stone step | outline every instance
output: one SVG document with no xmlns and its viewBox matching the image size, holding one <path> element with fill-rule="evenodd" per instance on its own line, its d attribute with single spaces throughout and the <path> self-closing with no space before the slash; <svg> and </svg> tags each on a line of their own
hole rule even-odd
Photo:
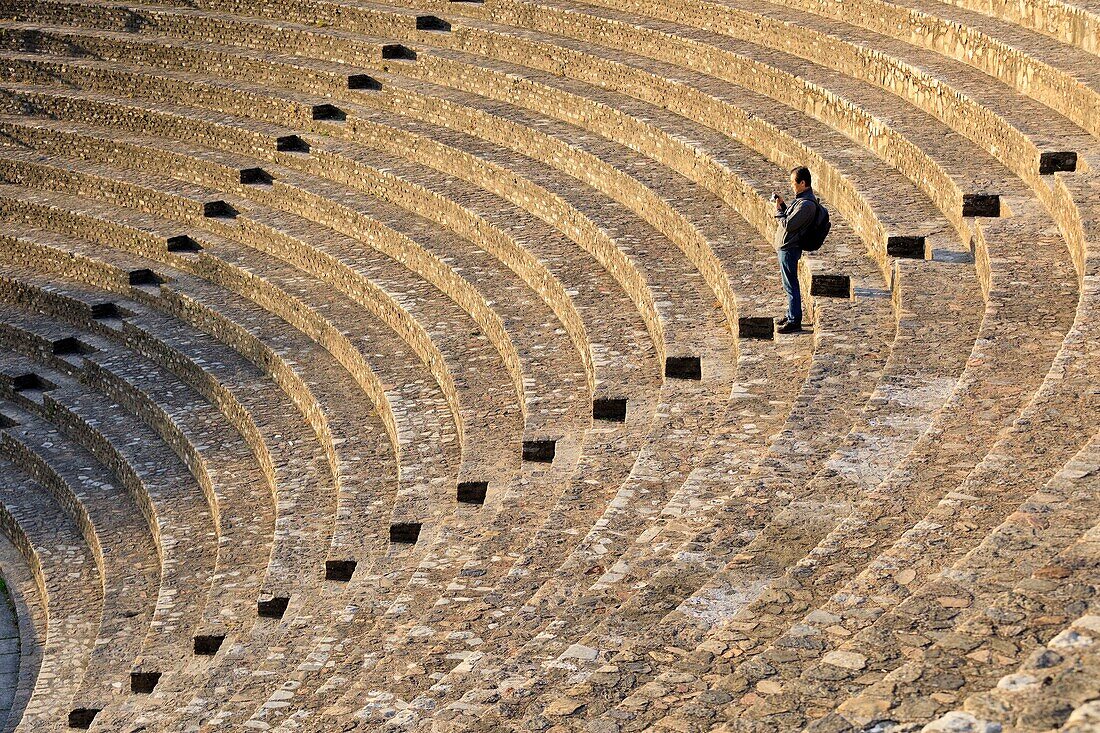
<svg viewBox="0 0 1100 733">
<path fill-rule="evenodd" d="M 175 286 L 179 286 L 180 282 L 178 277 L 176 278 L 174 278 L 174 283 L 177 285 Z M 224 306 L 221 307 L 224 308 Z"/>
<path fill-rule="evenodd" d="M 86 445 L 104 465 L 114 466 L 122 485 L 138 499 L 143 512 L 149 519 L 160 557 L 160 573 L 155 612 L 150 620 L 154 630 L 145 637 L 136 666 L 156 669 L 189 657 L 193 630 L 205 609 L 205 598 L 213 580 L 220 538 L 216 498 L 197 477 L 189 475 L 182 456 L 176 456 L 151 426 L 136 426 L 128 419 L 113 420 L 122 411 L 119 404 L 87 391 L 75 392 L 52 390 L 41 398 L 44 414 Z M 56 344 L 75 339 L 71 336 L 58 340 L 58 326 L 35 315 L 8 308 L 3 311 L 3 332 L 12 347 L 42 362 L 37 350 L 58 351 Z M 93 336 L 81 335 L 82 355 L 54 357 L 55 363 L 65 369 L 67 360 L 78 361 L 102 354 L 105 345 Z M 71 377 L 85 377 L 71 366 Z M 127 425 L 127 433 L 121 433 L 116 426 Z M 51 407 L 58 407 L 61 411 L 51 416 Z M 133 526 L 120 531 L 136 532 Z M 73 333 L 62 326 L 61 333 Z"/>
<path fill-rule="evenodd" d="M 46 728 L 61 729 L 68 722 L 74 700 L 83 682 L 85 668 L 92 655 L 99 630 L 103 604 L 103 588 L 91 550 L 84 542 L 83 532 L 47 491 L 6 461 L 0 474 L 0 518 L 5 536 L 19 551 L 36 581 L 49 629 L 43 644 L 37 679 L 19 723 L 20 729 Z"/>
<path fill-rule="evenodd" d="M 697 352 L 704 345 L 724 337 L 718 332 L 712 328 L 709 335 L 701 332 L 693 336 L 688 333 L 691 329 L 699 332 L 702 327 L 697 323 L 705 321 L 703 314 L 709 314 L 709 308 L 701 304 L 694 306 L 699 311 L 694 320 L 684 316 L 678 316 L 685 332 L 682 349 L 688 353 Z M 603 222 L 604 227 L 610 230 L 614 238 L 629 242 L 632 248 L 643 252 L 647 243 L 659 239 L 662 235 L 635 228 L 632 232 L 625 221 L 612 220 Z M 658 294 L 661 300 L 669 300 L 673 303 L 679 303 L 682 309 L 685 305 L 685 298 L 691 297 L 691 291 L 681 283 L 674 287 L 670 285 L 663 292 Z M 710 264 L 703 271 L 703 278 L 709 277 L 713 280 L 712 287 L 718 288 L 722 276 L 718 274 L 714 265 Z M 139 86 L 134 90 L 140 94 L 140 87 L 153 83 L 147 74 L 138 73 L 133 80 Z M 196 75 L 192 74 L 185 79 L 180 79 L 180 85 L 206 84 L 211 83 L 205 80 L 199 81 Z M 714 291 L 715 296 L 722 300 L 727 298 L 728 285 Z M 666 257 L 661 260 L 661 268 L 667 270 L 675 264 Z M 659 288 L 658 280 L 651 276 L 648 283 L 649 288 Z M 690 272 L 682 272 L 678 274 L 682 278 L 691 277 Z M 170 73 L 166 71 L 156 73 L 157 78 Z M 223 93 L 233 95 L 234 91 L 223 88 Z M 163 86 L 158 84 L 161 88 L 159 95 L 163 96 Z M 81 62 L 81 66 L 96 62 Z M 238 88 L 244 85 L 236 84 Z"/>
<path fill-rule="evenodd" d="M 0 0 L 0 330 L 9 412 L 58 436 L 35 476 L 94 480 L 67 470 L 62 452 L 87 450 L 137 503 L 113 537 L 137 537 L 167 572 L 121 645 L 94 644 L 116 616 L 110 582 L 129 570 L 82 562 L 94 610 L 63 660 L 41 553 L 57 532 L 0 555 L 15 571 L 20 640 L 33 647 L 0 685 L 9 730 L 242 728 L 279 731 L 716 730 L 1075 730 L 1090 726 L 1094 471 L 1084 443 L 1096 440 L 1098 148 L 1095 0 L 1024 0 L 1011 8 L 990 0 L 667 0 L 398 0 L 165 0 L 156 6 L 115 0 Z M 770 192 L 785 189 L 791 166 L 808 164 L 834 224 L 828 243 L 799 266 L 807 333 L 777 334 L 770 318 L 781 310 Z M 0 507 L 58 486 L 48 483 L 0 486 Z M 0 513 L 0 526 L 15 540 L 38 516 Z M 22 428 L 0 417 L 0 444 Z M 64 549 L 96 546 L 74 533 Z"/>
<path fill-rule="evenodd" d="M 218 538 L 218 565 L 213 576 L 201 626 L 223 634 L 251 624 L 254 618 L 256 598 L 269 555 L 274 511 L 271 488 L 252 449 L 215 406 L 188 387 L 180 377 L 113 342 L 121 339 L 114 328 L 102 327 L 95 333 L 85 333 L 78 313 L 81 305 L 110 299 L 111 294 L 84 288 L 74 283 L 43 280 L 37 273 L 8 269 L 3 274 L 2 298 L 7 302 L 32 303 L 37 310 L 52 317 L 60 333 L 77 334 L 80 342 L 91 347 L 78 356 L 65 356 L 83 367 L 82 379 L 113 396 L 152 427 L 189 468 L 216 510 Z M 126 303 L 128 309 L 139 309 L 138 304 Z"/>
<path fill-rule="evenodd" d="M 954 5 L 994 17 L 1004 22 L 1010 22 L 1057 39 L 1066 44 L 1075 46 L 1094 53 L 1098 50 L 1096 29 L 1100 29 L 1100 14 L 1096 13 L 1095 4 L 1085 0 L 1081 2 L 1051 2 L 1044 0 L 1037 2 L 1028 2 L 1015 6 L 1009 3 L 975 0 L 960 0 Z"/>
<path fill-rule="evenodd" d="M 650 669 L 633 673 L 627 686 L 621 676 L 609 675 L 605 682 L 592 672 L 590 682 L 582 678 L 569 693 L 588 702 L 585 714 L 596 717 L 608 702 L 666 673 L 705 675 L 708 643 L 730 621 L 754 615 L 770 618 L 774 631 L 756 622 L 753 639 L 762 641 L 781 631 L 806 598 L 776 606 L 773 597 L 805 587 L 819 594 L 827 584 L 803 558 L 822 558 L 828 541 L 834 542 L 847 512 L 884 483 L 933 425 L 955 386 L 972 344 L 982 306 L 976 284 L 954 265 L 936 266 L 936 273 L 915 263 L 900 278 L 908 309 L 899 315 L 898 331 L 881 379 L 851 424 L 849 436 L 822 442 L 816 474 L 808 473 L 788 491 L 797 497 L 785 508 L 777 506 L 769 524 L 766 503 L 753 508 L 763 529 L 748 542 L 740 523 L 725 519 L 708 543 L 713 575 L 670 564 L 667 582 L 655 582 L 610 623 L 581 643 L 599 649 L 613 649 L 622 638 L 652 638 L 667 646 L 700 650 L 683 658 L 662 658 L 655 643 L 648 659 Z M 955 285 L 951 298 L 958 306 L 970 300 L 965 311 L 946 312 L 940 295 L 925 290 L 931 284 L 945 284 L 953 274 Z M 795 437 L 821 430 L 822 418 L 795 412 L 789 428 Z M 651 610 L 680 583 L 690 590 L 668 605 L 683 601 L 674 615 Z M 844 577 L 844 561 L 829 567 L 827 579 L 835 582 Z M 932 350 L 925 339 L 934 333 L 940 348 Z M 684 578 L 694 574 L 698 585 L 684 584 Z M 780 444 L 774 448 L 780 456 L 789 449 Z M 634 648 L 628 654 L 641 657 L 642 648 Z"/>
<path fill-rule="evenodd" d="M 755 716 L 770 705 L 786 708 L 780 715 L 785 724 L 826 714 L 840 697 L 846 697 L 877 681 L 854 670 L 837 668 L 825 661 L 833 651 L 862 654 L 872 668 L 886 672 L 900 664 L 898 649 L 911 617 L 904 612 L 906 599 L 925 598 L 924 586 L 933 597 L 949 597 L 937 583 L 967 584 L 962 581 L 945 579 L 940 571 L 979 546 L 986 535 L 1043 485 L 1044 475 L 1052 475 L 1076 452 L 1082 433 L 1070 427 L 1091 407 L 1081 401 L 1080 386 L 1095 365 L 1087 350 L 1079 347 L 1088 319 L 1075 323 L 1051 364 L 1049 374 L 1008 429 L 1002 432 L 991 450 L 959 485 L 948 493 L 858 577 L 821 608 L 827 612 L 809 621 L 809 629 L 823 629 L 815 648 L 777 666 L 775 657 L 769 658 L 767 671 L 748 671 L 756 694 L 748 697 L 748 714 Z M 1063 413 L 1065 422 L 1044 422 L 1042 455 L 1034 453 L 1034 417 Z M 1025 477 L 1012 467 L 1026 464 L 1031 468 Z M 1024 571 L 1022 567 L 1005 570 L 1005 579 Z M 723 710 L 724 715 L 737 714 L 738 705 Z M 900 572 L 913 569 L 913 578 Z M 737 676 L 728 681 L 736 688 Z M 1091 295 L 1081 303 L 1092 303 Z"/>
<path fill-rule="evenodd" d="M 41 664 L 46 637 L 46 614 L 44 601 L 31 569 L 18 548 L 4 536 L 0 538 L 0 565 L 3 569 L 3 577 L 6 598 L 15 617 L 16 629 L 14 660 L 17 675 L 10 682 L 2 730 L 11 731 L 18 725 L 33 691 Z"/>
<path fill-rule="evenodd" d="M 17 423 L 2 433 L 4 457 L 34 477 L 62 503 L 74 521 L 81 525 L 84 541 L 94 555 L 103 580 L 103 610 L 97 638 L 97 648 L 88 661 L 86 681 L 75 696 L 80 707 L 102 709 L 117 694 L 141 654 L 147 628 L 155 614 L 162 577 L 157 547 L 145 517 L 120 480 L 78 444 L 41 419 L 10 404 L 5 404 L 6 414 Z M 24 360 L 5 358 L 2 366 L 6 375 L 29 366 Z M 59 392 L 68 391 L 58 382 Z"/>
<path fill-rule="evenodd" d="M 1094 437 L 1059 473 L 983 541 L 983 548 L 953 567 L 947 577 L 968 580 L 967 594 L 950 596 L 952 604 L 940 599 L 943 611 L 938 612 L 934 631 L 926 636 L 918 632 L 906 639 L 902 652 L 907 661 L 857 695 L 837 705 L 838 716 L 857 725 L 865 725 L 872 719 L 888 718 L 902 724 L 927 724 L 947 713 L 976 690 L 996 686 L 999 690 L 1039 683 L 1025 678 L 1026 672 L 1011 674 L 1012 668 L 1034 658 L 1035 651 L 1064 621 L 1096 606 L 1089 598 L 1088 576 L 1096 572 L 1094 552 L 1090 556 L 1088 538 L 1096 534 L 1095 511 L 1097 475 L 1100 470 L 1100 439 Z M 1009 556 L 1013 565 L 1023 566 L 1025 577 L 1012 585 L 1000 582 L 996 573 L 999 556 Z M 920 601 L 915 596 L 905 602 L 909 613 L 920 608 Z M 994 599 L 976 607 L 978 597 Z M 1009 719 L 1003 722 L 1011 727 L 1019 723 Z"/>
</svg>

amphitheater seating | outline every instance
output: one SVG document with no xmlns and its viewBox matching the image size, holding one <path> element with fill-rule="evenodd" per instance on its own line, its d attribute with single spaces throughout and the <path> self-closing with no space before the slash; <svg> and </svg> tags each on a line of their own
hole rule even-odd
<svg viewBox="0 0 1100 733">
<path fill-rule="evenodd" d="M 1100 541 L 1095 520 L 1100 482 L 1100 8 L 1090 0 L 215 0 L 0 0 L 0 593 L 0 731 L 330 731 L 837 732 L 1090 731 L 1100 728 Z M 770 200 L 796 165 L 808 165 L 834 224 L 826 245 L 799 263 L 806 331 L 779 334 L 772 319 L 783 312 Z"/>
</svg>

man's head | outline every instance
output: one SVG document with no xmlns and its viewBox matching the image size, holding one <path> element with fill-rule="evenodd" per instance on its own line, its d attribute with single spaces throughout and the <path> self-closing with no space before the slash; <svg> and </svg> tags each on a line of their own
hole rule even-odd
<svg viewBox="0 0 1100 733">
<path fill-rule="evenodd" d="M 791 170 L 790 178 L 792 189 L 796 195 L 801 193 L 811 188 L 811 174 L 808 168 L 799 166 Z"/>
</svg>

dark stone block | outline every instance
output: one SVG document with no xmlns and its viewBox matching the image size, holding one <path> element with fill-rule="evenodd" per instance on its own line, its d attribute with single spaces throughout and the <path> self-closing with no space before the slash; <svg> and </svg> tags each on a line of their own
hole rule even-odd
<svg viewBox="0 0 1100 733">
<path fill-rule="evenodd" d="M 382 89 L 381 83 L 371 76 L 364 74 L 354 74 L 347 77 L 347 88 L 353 90 L 365 90 L 378 91 Z"/>
<path fill-rule="evenodd" d="M 257 613 L 261 618 L 281 619 L 288 608 L 290 597 L 278 596 L 263 598 L 262 596 L 257 603 Z"/>
<path fill-rule="evenodd" d="M 331 104 L 319 104 L 313 106 L 311 112 L 312 119 L 316 121 L 328 121 L 341 122 L 346 120 L 346 113 L 339 108 Z"/>
<path fill-rule="evenodd" d="M 247 168 L 239 170 L 239 179 L 241 184 L 248 185 L 271 185 L 273 182 L 273 176 L 262 168 L 256 167 L 252 168 Z"/>
<path fill-rule="evenodd" d="M 346 582 L 350 581 L 357 566 L 356 560 L 327 560 L 325 566 L 325 579 L 332 581 Z"/>
<path fill-rule="evenodd" d="M 1050 175 L 1056 172 L 1072 172 L 1077 170 L 1077 153 L 1072 151 L 1049 151 L 1040 153 L 1040 160 L 1039 171 L 1040 175 Z"/>
<path fill-rule="evenodd" d="M 223 200 L 203 202 L 203 216 L 207 218 L 235 218 L 238 214 L 237 210 L 227 202 Z"/>
<path fill-rule="evenodd" d="M 67 337 L 55 340 L 52 344 L 52 354 L 62 356 L 78 355 L 91 353 L 94 350 L 87 344 L 75 337 Z"/>
<path fill-rule="evenodd" d="M 416 17 L 416 29 L 430 31 L 447 32 L 451 31 L 451 23 L 436 16 L 426 15 Z"/>
<path fill-rule="evenodd" d="M 131 674 L 131 691 L 140 694 L 151 694 L 159 681 L 161 676 L 161 672 L 133 671 Z"/>
<path fill-rule="evenodd" d="M 309 144 L 298 135 L 279 136 L 276 140 L 276 151 L 283 152 L 309 153 L 310 149 Z"/>
<path fill-rule="evenodd" d="M 0 429 L 5 429 L 13 427 L 19 425 L 18 421 L 12 418 L 7 415 L 0 413 Z"/>
<path fill-rule="evenodd" d="M 488 482 L 484 481 L 470 481 L 466 482 L 460 482 L 457 487 L 457 501 L 463 503 L 480 505 L 484 503 L 487 494 Z"/>
<path fill-rule="evenodd" d="M 130 286 L 158 286 L 168 281 L 150 269 L 139 269 L 128 272 L 128 278 Z"/>
<path fill-rule="evenodd" d="M 962 215 L 965 217 L 1000 217 L 1000 197 L 996 194 L 963 194 L 963 200 Z"/>
<path fill-rule="evenodd" d="M 531 440 L 527 441 L 523 441 L 522 450 L 522 461 L 541 463 L 552 463 L 556 453 L 556 441 L 552 440 Z"/>
<path fill-rule="evenodd" d="M 413 61 L 417 59 L 417 53 L 412 49 L 401 44 L 385 44 L 382 48 L 382 58 L 385 59 Z"/>
<path fill-rule="evenodd" d="M 892 235 L 887 237 L 887 255 L 899 258 L 922 259 L 926 258 L 926 240 L 924 236 L 910 236 Z"/>
<path fill-rule="evenodd" d="M 738 320 L 738 337 L 742 339 L 751 339 L 774 340 L 775 323 L 772 317 L 740 317 Z"/>
<path fill-rule="evenodd" d="M 89 729 L 94 719 L 101 710 L 92 708 L 78 708 L 70 711 L 68 718 L 68 727 L 78 729 Z"/>
<path fill-rule="evenodd" d="M 593 419 L 597 420 L 615 422 L 625 422 L 627 414 L 627 406 L 628 400 L 625 398 L 601 398 L 593 401 Z"/>
<path fill-rule="evenodd" d="M 181 235 L 171 237 L 166 240 L 166 247 L 169 252 L 182 253 L 195 253 L 202 250 L 201 245 L 189 236 L 185 235 Z"/>
<path fill-rule="evenodd" d="M 819 297 L 852 298 L 852 287 L 850 277 L 845 275 L 812 274 L 810 294 Z"/>
<path fill-rule="evenodd" d="M 421 523 L 396 523 L 391 525 L 390 530 L 390 542 L 402 544 L 415 544 L 419 536 L 421 528 Z"/>
<path fill-rule="evenodd" d="M 667 357 L 665 364 L 665 377 L 673 379 L 701 380 L 701 362 L 699 357 Z"/>
<path fill-rule="evenodd" d="M 98 303 L 90 305 L 91 317 L 94 319 L 120 319 L 129 314 L 110 301 L 104 303 Z"/>
<path fill-rule="evenodd" d="M 45 391 L 56 388 L 55 384 L 35 373 L 26 373 L 13 377 L 11 381 L 13 389 L 17 392 L 32 390 L 37 391 Z"/>
<path fill-rule="evenodd" d="M 195 655 L 206 656 L 211 656 L 217 653 L 225 639 L 225 635 L 196 635 L 194 638 L 194 651 Z"/>
</svg>

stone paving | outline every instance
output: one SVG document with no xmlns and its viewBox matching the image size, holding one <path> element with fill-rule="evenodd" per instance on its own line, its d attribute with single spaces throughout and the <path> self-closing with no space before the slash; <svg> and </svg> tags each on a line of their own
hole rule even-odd
<svg viewBox="0 0 1100 733">
<path fill-rule="evenodd" d="M 0 0 L 0 678 L 0 731 L 408 731 L 990 733 L 1100 730 L 1100 181 L 1100 7 L 1090 0 L 179 0 Z M 795 165 L 808 165 L 834 224 L 825 248 L 801 260 L 805 332 L 783 336 L 771 321 L 783 311 L 769 199 Z"/>
</svg>

